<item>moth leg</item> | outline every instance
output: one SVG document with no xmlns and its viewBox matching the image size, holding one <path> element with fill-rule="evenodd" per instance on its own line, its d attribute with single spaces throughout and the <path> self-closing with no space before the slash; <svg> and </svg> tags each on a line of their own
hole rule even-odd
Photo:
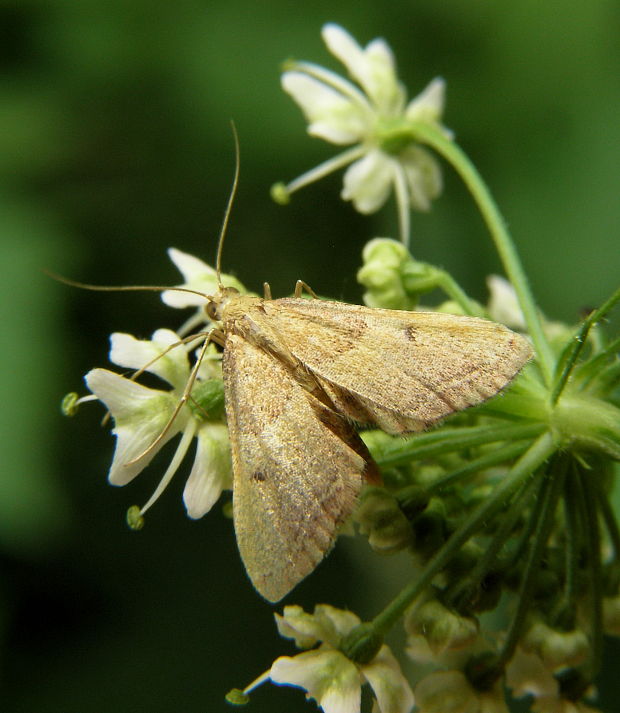
<svg viewBox="0 0 620 713">
<path fill-rule="evenodd" d="M 206 334 L 207 344 L 210 342 L 214 342 L 220 346 L 220 347 L 224 347 L 225 341 L 225 335 L 222 329 L 217 328 L 213 328 Z"/>
<path fill-rule="evenodd" d="M 272 295 L 270 286 L 268 282 L 264 282 L 263 286 L 264 290 L 264 299 L 268 300 L 272 300 Z"/>
<path fill-rule="evenodd" d="M 143 451 L 131 460 L 125 465 L 130 465 L 134 464 L 144 457 L 156 447 L 167 434 L 182 408 L 188 401 L 191 397 L 191 391 L 195 383 L 200 366 L 206 353 L 207 347 L 211 341 L 215 341 L 219 343 L 214 337 L 214 333 L 221 330 L 212 330 L 202 335 L 193 335 L 194 339 L 204 336 L 204 341 L 199 354 L 187 380 L 184 391 L 176 405 L 174 410 L 165 426 L 155 440 Z M 187 338 L 181 342 L 189 341 Z M 217 335 L 219 339 L 221 335 Z"/>
<path fill-rule="evenodd" d="M 297 280 L 295 287 L 294 295 L 295 299 L 301 297 L 304 290 L 314 299 L 319 299 L 317 295 L 308 284 L 301 280 Z"/>
</svg>

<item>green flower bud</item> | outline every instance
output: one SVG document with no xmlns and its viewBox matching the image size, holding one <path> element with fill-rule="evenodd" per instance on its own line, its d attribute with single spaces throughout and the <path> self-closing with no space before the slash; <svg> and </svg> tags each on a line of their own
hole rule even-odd
<svg viewBox="0 0 620 713">
<path fill-rule="evenodd" d="M 194 417 L 201 422 L 221 420 L 224 410 L 224 391 L 223 380 L 214 378 L 198 382 L 194 386 L 192 390 L 188 405 Z"/>
<path fill-rule="evenodd" d="M 415 609 L 408 617 L 405 626 L 408 633 L 416 635 L 423 635 L 426 639 L 430 648 L 435 655 L 439 655 L 447 651 L 454 651 L 466 648 L 474 643 L 478 635 L 479 624 L 475 619 L 462 616 L 448 609 L 436 599 L 431 599 Z"/>
<path fill-rule="evenodd" d="M 369 488 L 365 492 L 354 516 L 360 527 L 360 531 L 368 536 L 369 545 L 378 553 L 392 553 L 400 550 L 410 545 L 412 534 L 411 526 L 399 507 L 395 498 L 383 489 L 377 488 Z"/>
</svg>

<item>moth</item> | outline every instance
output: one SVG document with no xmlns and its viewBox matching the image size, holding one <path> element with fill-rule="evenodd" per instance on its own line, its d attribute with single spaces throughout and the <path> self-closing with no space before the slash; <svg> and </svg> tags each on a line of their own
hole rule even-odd
<svg viewBox="0 0 620 713">
<path fill-rule="evenodd" d="M 248 575 L 259 593 L 272 603 L 281 599 L 314 569 L 332 547 L 339 528 L 351 514 L 364 481 L 380 481 L 378 469 L 355 428 L 355 424 L 374 425 L 393 435 L 423 430 L 452 413 L 480 403 L 501 391 L 531 357 L 529 341 L 501 325 L 477 318 L 439 313 L 388 310 L 301 297 L 304 283 L 298 282 L 293 298 L 272 299 L 267 284 L 264 298 L 242 295 L 234 288 L 221 286 L 205 305 L 208 317 L 221 325 L 211 335 L 223 348 L 224 392 L 233 463 L 233 516 L 238 547 Z"/>
<path fill-rule="evenodd" d="M 356 429 L 356 425 L 374 425 L 393 435 L 421 431 L 454 412 L 480 403 L 503 390 L 533 354 L 528 340 L 503 326 L 483 319 L 439 313 L 387 310 L 318 299 L 306 284 L 298 280 L 293 298 L 272 299 L 267 283 L 264 298 L 241 294 L 221 281 L 222 246 L 239 177 L 238 143 L 233 125 L 237 154 L 236 169 L 219 239 L 216 262 L 217 289 L 212 296 L 181 287 L 171 288 L 205 297 L 205 313 L 217 326 L 193 336 L 204 339 L 202 355 L 210 340 L 223 347 L 222 362 L 225 404 L 233 462 L 233 519 L 239 551 L 249 577 L 260 594 L 270 602 L 277 602 L 313 571 L 333 545 L 339 528 L 351 515 L 364 482 L 382 482 L 378 468 Z M 165 435 L 168 428 L 189 397 L 200 361 L 199 357 L 184 394 L 164 431 L 135 461 L 146 455 Z M 94 290 L 165 290 L 170 288 L 150 286 L 112 288 L 78 283 L 49 273 L 68 284 Z M 301 298 L 304 287 L 314 299 Z"/>
</svg>

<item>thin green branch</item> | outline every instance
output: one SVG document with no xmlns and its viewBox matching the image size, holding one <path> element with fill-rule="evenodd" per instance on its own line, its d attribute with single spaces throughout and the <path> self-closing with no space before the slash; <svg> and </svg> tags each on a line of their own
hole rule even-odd
<svg viewBox="0 0 620 713">
<path fill-rule="evenodd" d="M 613 550 L 613 555 L 616 562 L 620 561 L 620 531 L 617 519 L 611 504 L 606 494 L 598 482 L 592 485 L 596 492 L 599 508 L 606 527 Z"/>
<path fill-rule="evenodd" d="M 592 477 L 589 472 L 577 471 L 579 481 L 583 495 L 582 502 L 586 519 L 586 532 L 587 540 L 589 573 L 588 582 L 590 590 L 590 636 L 592 640 L 589 675 L 592 680 L 600 670 L 602 662 L 603 638 L 603 612 L 602 608 L 603 598 L 602 568 L 601 559 L 601 543 L 597 504 L 598 500 L 595 489 L 592 484 Z"/>
<path fill-rule="evenodd" d="M 426 489 L 427 493 L 433 494 L 464 478 L 469 475 L 503 463 L 508 462 L 521 455 L 527 448 L 529 444 L 528 441 L 520 441 L 491 451 L 478 458 L 469 461 L 463 466 L 448 473 L 432 483 Z"/>
<path fill-rule="evenodd" d="M 483 317 L 486 313 L 477 302 L 471 299 L 449 273 L 443 270 L 439 270 L 437 277 L 437 284 L 439 288 L 443 290 L 448 297 L 459 305 L 465 314 L 478 317 Z"/>
<path fill-rule="evenodd" d="M 582 323 L 574 338 L 569 343 L 562 354 L 558 362 L 558 368 L 561 364 L 561 371 L 557 374 L 551 397 L 551 405 L 555 404 L 565 387 L 569 377 L 586 343 L 590 329 L 610 311 L 620 299 L 620 288 L 602 305 L 591 313 Z"/>
<path fill-rule="evenodd" d="M 531 446 L 515 464 L 509 473 L 497 486 L 488 499 L 480 503 L 429 562 L 416 580 L 405 587 L 375 618 L 372 622 L 375 632 L 381 635 L 385 634 L 417 597 L 431 584 L 432 580 L 458 553 L 464 543 L 480 530 L 491 517 L 501 510 L 510 499 L 528 479 L 533 477 L 538 469 L 552 454 L 557 447 L 552 433 L 546 430 Z"/>
<path fill-rule="evenodd" d="M 601 371 L 609 367 L 619 367 L 620 361 L 617 360 L 607 364 L 617 353 L 620 349 L 620 336 L 604 347 L 601 351 L 591 358 L 576 367 L 574 373 L 574 378 L 579 381 L 580 388 L 585 388 L 595 376 L 598 382 L 598 377 Z"/>
<path fill-rule="evenodd" d="M 530 290 L 528 282 L 513 242 L 509 234 L 502 216 L 485 183 L 473 164 L 462 150 L 439 130 L 423 122 L 415 122 L 411 127 L 413 137 L 431 147 L 446 159 L 459 174 L 471 193 L 489 230 L 507 275 L 515 290 L 526 324 L 534 345 L 546 384 L 550 387 L 553 380 L 555 360 L 548 341 L 544 333 L 540 315 Z"/>
<path fill-rule="evenodd" d="M 574 629 L 576 613 L 577 588 L 579 569 L 583 547 L 584 525 L 577 505 L 578 501 L 573 474 L 569 473 L 566 478 L 564 504 L 565 526 L 564 530 L 566 540 L 564 586 L 563 597 L 557 612 L 552 618 L 552 624 L 559 624 L 566 630 Z M 557 621 L 559 615 L 561 620 Z"/>
<path fill-rule="evenodd" d="M 556 507 L 559 499 L 566 472 L 566 465 L 558 463 L 559 458 L 546 474 L 541 486 L 539 497 L 542 504 L 537 520 L 533 538 L 525 565 L 518 594 L 518 605 L 497 662 L 498 667 L 506 664 L 512 657 L 522 633 L 535 589 L 536 579 L 541 559 L 554 523 Z"/>
<path fill-rule="evenodd" d="M 455 428 L 442 428 L 435 431 L 414 436 L 385 448 L 377 458 L 378 464 L 383 467 L 393 466 L 408 463 L 414 458 L 419 459 L 460 450 L 465 448 L 503 441 L 516 441 L 538 437 L 546 428 L 545 424 L 539 423 L 532 424 L 491 426 L 487 425 Z"/>
<path fill-rule="evenodd" d="M 486 545 L 483 553 L 473 569 L 463 577 L 459 579 L 450 590 L 444 600 L 445 604 L 453 604 L 458 608 L 458 599 L 480 583 L 489 572 L 498 565 L 498 555 L 511 536 L 516 525 L 532 495 L 534 480 L 522 486 L 519 492 L 512 498 L 508 509 L 501 514 L 501 519 L 498 529 L 494 532 L 488 545 Z"/>
</svg>

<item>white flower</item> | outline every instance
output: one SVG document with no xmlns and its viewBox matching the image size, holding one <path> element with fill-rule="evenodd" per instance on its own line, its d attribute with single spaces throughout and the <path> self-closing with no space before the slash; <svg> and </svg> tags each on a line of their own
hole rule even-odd
<svg viewBox="0 0 620 713">
<path fill-rule="evenodd" d="M 558 681 L 537 654 L 525 651 L 522 647 L 517 647 L 515 654 L 506 667 L 506 684 L 512 691 L 514 697 L 519 698 L 529 695 L 535 698 L 550 696 L 557 696 L 559 688 Z"/>
<path fill-rule="evenodd" d="M 389 648 L 383 644 L 371 661 L 365 664 L 357 664 L 348 659 L 338 648 L 343 638 L 362 622 L 355 614 L 326 605 L 318 605 L 312 614 L 307 614 L 298 606 L 285 607 L 283 616 L 275 615 L 280 635 L 294 639 L 298 647 L 307 648 L 320 644 L 317 648 L 304 652 L 292 657 L 279 657 L 272 666 L 268 675 L 274 683 L 301 687 L 305 689 L 309 698 L 313 698 L 325 713 L 360 713 L 361 687 L 367 681 L 373 690 L 378 710 L 382 713 L 409 713 L 414 703 L 412 692 Z"/>
<path fill-rule="evenodd" d="M 184 283 L 178 287 L 190 289 L 212 296 L 219 288 L 216 270 L 205 262 L 198 258 L 175 248 L 168 248 L 169 257 L 181 273 L 184 279 Z M 184 308 L 190 306 L 204 306 L 206 299 L 197 294 L 191 294 L 170 289 L 162 292 L 162 300 L 169 306 L 177 308 Z M 242 284 L 231 275 L 221 274 L 221 281 L 224 286 L 233 286 L 242 293 L 247 292 Z"/>
<path fill-rule="evenodd" d="M 420 713 L 509 713 L 500 681 L 490 690 L 478 691 L 470 684 L 466 677 L 461 671 L 452 670 L 432 673 L 422 679 L 415 688 L 416 706 Z"/>
<path fill-rule="evenodd" d="M 284 186 L 279 183 L 272 191 L 274 198 L 285 203 L 290 193 L 342 167 L 351 164 L 345 173 L 342 199 L 351 200 L 359 212 L 366 214 L 378 211 L 394 189 L 398 206 L 401 240 L 409 243 L 409 209 L 428 210 L 432 199 L 439 195 L 442 185 L 440 169 L 434 157 L 416 143 L 412 135 L 412 127 L 416 121 L 427 123 L 450 135 L 439 123 L 444 104 L 445 82 L 439 78 L 433 80 L 421 93 L 407 104 L 405 89 L 397 79 L 393 54 L 384 39 L 375 39 L 363 49 L 340 25 L 328 24 L 322 28 L 322 37 L 331 53 L 343 63 L 356 84 L 320 66 L 305 62 L 294 62 L 282 76 L 282 86 L 299 105 L 309 123 L 308 130 L 310 134 L 335 144 L 354 146 Z"/>
<path fill-rule="evenodd" d="M 590 653 L 591 646 L 587 635 L 583 630 L 578 628 L 568 631 L 553 628 L 537 617 L 532 617 L 528 629 L 522 639 L 523 650 L 537 653 L 549 669 L 555 671 L 568 667 L 575 667 L 586 661 Z"/>
<path fill-rule="evenodd" d="M 489 292 L 488 310 L 490 318 L 514 329 L 524 330 L 526 326 L 525 320 L 514 289 L 511 283 L 503 277 L 496 275 L 489 275 L 487 278 L 487 285 Z"/>
<path fill-rule="evenodd" d="M 513 696 L 518 698 L 526 696 L 532 696 L 530 708 L 533 713 L 600 713 L 596 710 L 582 701 L 573 701 L 562 697 L 559 682 L 547 664 L 539 655 L 527 651 L 519 646 L 506 669 L 506 682 L 508 687 L 512 689 Z M 586 697 L 590 696 L 593 691 L 587 691 Z"/>
<path fill-rule="evenodd" d="M 184 457 L 193 439 L 197 438 L 197 452 L 183 495 L 188 515 L 193 518 L 202 517 L 218 499 L 223 489 L 231 487 L 230 449 L 226 426 L 210 419 L 209 408 L 221 407 L 221 388 L 217 376 L 220 365 L 214 366 L 215 353 L 208 348 L 192 392 L 192 397 L 170 422 L 190 376 L 190 365 L 186 348 L 172 330 L 160 329 L 153 334 L 152 340 L 138 340 L 131 335 L 116 333 L 111 336 L 110 361 L 126 368 L 149 371 L 172 385 L 171 391 L 150 388 L 106 369 L 92 369 L 85 377 L 88 388 L 106 405 L 115 423 L 113 432 L 118 439 L 108 478 L 110 483 L 120 486 L 127 484 L 141 472 L 168 441 L 181 432 L 181 440 L 171 462 L 153 495 L 141 510 L 141 515 L 153 504 L 170 481 Z"/>
<path fill-rule="evenodd" d="M 196 314 L 187 321 L 179 331 L 182 336 L 208 321 L 203 307 L 207 304 L 207 296 L 212 295 L 216 292 L 219 286 L 216 270 L 205 262 L 198 258 L 175 248 L 168 248 L 168 255 L 184 278 L 184 282 L 177 287 L 194 291 L 194 293 L 171 289 L 163 291 L 161 297 L 163 302 L 169 306 L 176 308 L 198 307 Z M 242 295 L 247 292 L 242 284 L 231 275 L 221 274 L 221 285 L 235 287 Z"/>
<path fill-rule="evenodd" d="M 470 651 L 473 645 L 478 639 L 479 626 L 477 620 L 467 617 L 461 616 L 443 606 L 437 599 L 430 599 L 411 610 L 407 618 L 405 626 L 408 633 L 414 635 L 422 635 L 427 640 L 430 650 L 438 658 L 447 652 L 464 650 Z"/>
</svg>

